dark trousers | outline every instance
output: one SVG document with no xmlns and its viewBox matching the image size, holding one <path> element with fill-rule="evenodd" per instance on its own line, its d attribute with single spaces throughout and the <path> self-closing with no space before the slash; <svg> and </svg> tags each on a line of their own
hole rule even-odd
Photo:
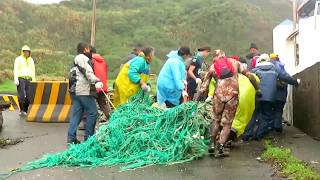
<svg viewBox="0 0 320 180">
<path fill-rule="evenodd" d="M 28 111 L 29 106 L 30 102 L 30 83 L 31 79 L 18 78 L 19 82 L 19 86 L 18 84 L 17 88 L 19 103 L 21 113 L 22 111 L 27 113 Z"/>
<path fill-rule="evenodd" d="M 256 101 L 255 105 L 255 109 L 251 119 L 247 126 L 243 135 L 243 140 L 247 141 L 248 140 L 251 138 L 253 138 L 255 139 L 257 135 L 257 131 L 256 130 L 259 124 L 258 124 L 261 118 L 260 119 L 261 112 L 260 105 L 258 101 Z"/>
<path fill-rule="evenodd" d="M 173 104 L 170 102 L 166 100 L 165 103 L 167 108 L 172 108 L 178 106 L 178 105 Z M 180 104 L 179 105 L 183 103 L 183 98 L 181 95 L 180 100 Z"/>
<path fill-rule="evenodd" d="M 197 90 L 197 86 L 196 81 L 192 79 L 193 80 L 188 80 L 187 88 L 188 94 L 189 97 L 188 97 L 190 101 L 193 101 L 194 96 Z"/>
<path fill-rule="evenodd" d="M 274 119 L 274 129 L 277 131 L 281 132 L 282 130 L 282 121 L 283 109 L 285 105 L 285 102 L 281 101 L 276 101 L 274 105 L 274 110 L 273 108 L 274 112 L 273 111 Z"/>
<path fill-rule="evenodd" d="M 273 121 L 273 117 L 274 102 L 265 101 L 261 101 L 259 104 L 260 108 L 260 118 L 257 133 L 257 138 L 260 139 L 261 139 L 268 133 L 270 125 Z"/>
<path fill-rule="evenodd" d="M 107 119 L 108 120 L 110 115 L 111 109 L 109 103 L 110 102 L 106 102 L 106 98 L 103 92 L 100 92 L 98 93 L 97 102 L 101 111 L 103 112 Z"/>
</svg>

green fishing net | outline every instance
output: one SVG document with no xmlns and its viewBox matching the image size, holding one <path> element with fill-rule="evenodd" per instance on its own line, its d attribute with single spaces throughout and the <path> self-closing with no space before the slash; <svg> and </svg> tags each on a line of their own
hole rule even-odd
<svg viewBox="0 0 320 180">
<path fill-rule="evenodd" d="M 64 166 L 91 167 L 120 165 L 122 170 L 133 169 L 155 164 L 168 165 L 190 161 L 206 154 L 207 150 L 208 138 L 204 137 L 205 133 L 209 126 L 209 122 L 203 119 L 203 113 L 198 113 L 201 109 L 198 103 L 192 102 L 183 103 L 182 105 L 166 110 L 153 107 L 151 99 L 141 91 L 131 99 L 128 103 L 121 106 L 113 113 L 108 123 L 100 127 L 94 136 L 90 137 L 87 141 L 76 145 L 70 145 L 67 150 L 53 154 L 48 154 L 40 159 L 28 163 L 15 172 L 20 172 L 47 167 Z"/>
</svg>

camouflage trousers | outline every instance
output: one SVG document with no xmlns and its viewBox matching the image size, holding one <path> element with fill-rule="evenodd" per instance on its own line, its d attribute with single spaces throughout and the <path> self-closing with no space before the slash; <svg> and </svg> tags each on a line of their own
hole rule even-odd
<svg viewBox="0 0 320 180">
<path fill-rule="evenodd" d="M 231 77 L 221 80 L 219 80 L 217 86 L 213 100 L 214 101 L 213 112 L 213 122 L 211 127 L 212 137 L 213 142 L 215 142 L 218 134 L 220 132 L 219 143 L 224 145 L 228 138 L 230 133 L 233 120 L 235 116 L 238 104 L 238 82 L 236 77 Z M 220 127 L 222 124 L 222 130 L 220 131 Z"/>
</svg>

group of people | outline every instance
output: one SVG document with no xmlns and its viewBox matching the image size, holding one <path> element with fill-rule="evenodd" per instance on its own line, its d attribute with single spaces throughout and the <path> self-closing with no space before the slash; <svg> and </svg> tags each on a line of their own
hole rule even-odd
<svg viewBox="0 0 320 180">
<path fill-rule="evenodd" d="M 252 43 L 249 49 L 250 53 L 244 58 L 233 56 L 227 57 L 223 50 L 215 50 L 212 52 L 210 47 L 205 46 L 197 49 L 195 54 L 192 53 L 189 47 L 182 47 L 167 54 L 167 59 L 158 76 L 157 83 L 157 104 L 162 107 L 171 108 L 179 105 L 187 100 L 192 100 L 199 101 L 203 100 L 213 103 L 213 119 L 211 127 L 211 143 L 209 147 L 209 153 L 212 153 L 219 157 L 227 155 L 225 148 L 227 142 L 233 133 L 231 128 L 239 103 L 240 96 L 239 87 L 242 84 L 237 81 L 240 75 L 248 79 L 251 85 L 255 90 L 255 108 L 253 113 L 247 121 L 246 128 L 242 137 L 245 142 L 251 139 L 260 140 L 270 131 L 274 130 L 278 132 L 282 132 L 282 115 L 287 96 L 287 84 L 298 85 L 300 81 L 290 76 L 286 71 L 277 54 L 260 54 L 256 45 Z M 129 98 L 141 89 L 147 92 L 151 90 L 147 82 L 150 71 L 150 64 L 154 56 L 154 51 L 151 47 L 142 49 L 143 55 L 138 55 L 127 62 L 120 71 L 115 83 L 115 100 L 114 102 L 116 107 L 127 102 Z M 211 53 L 213 57 L 212 64 L 208 64 L 204 61 Z M 213 93 L 209 94 L 209 88 L 210 84 L 214 84 L 214 88 Z"/>
<path fill-rule="evenodd" d="M 249 49 L 250 53 L 244 58 L 237 56 L 227 56 L 223 50 L 212 50 L 207 46 L 198 48 L 196 53 L 192 53 L 189 47 L 184 46 L 170 52 L 166 55 L 167 59 L 158 76 L 156 90 L 157 105 L 167 108 L 171 108 L 179 105 L 184 102 L 192 100 L 209 102 L 213 104 L 212 114 L 213 114 L 211 129 L 211 142 L 209 146 L 209 152 L 219 157 L 227 155 L 225 148 L 227 141 L 235 138 L 232 129 L 232 123 L 235 118 L 237 109 L 242 102 L 240 97 L 246 92 L 239 92 L 242 85 L 239 81 L 239 77 L 247 79 L 250 85 L 254 89 L 255 107 L 245 125 L 246 127 L 242 137 L 245 142 L 251 139 L 260 140 L 270 131 L 282 132 L 282 115 L 287 96 L 287 84 L 299 85 L 300 81 L 290 76 L 285 69 L 277 54 L 260 54 L 256 45 L 252 43 Z M 69 76 L 69 89 L 72 100 L 72 112 L 67 139 L 67 143 L 79 143 L 76 134 L 80 121 L 85 119 L 85 140 L 93 135 L 98 115 L 96 101 L 108 120 L 110 114 L 110 104 L 113 103 L 115 108 L 125 103 L 140 90 L 150 93 L 151 89 L 149 82 L 150 66 L 154 58 L 154 48 L 138 46 L 129 56 L 127 62 L 122 65 L 114 84 L 114 102 L 106 102 L 105 95 L 108 89 L 107 84 L 107 65 L 103 57 L 96 53 L 96 49 L 85 43 L 79 43 L 77 47 L 78 54 L 75 58 Z M 25 45 L 22 49 L 22 55 L 15 60 L 14 73 L 14 80 L 17 86 L 22 115 L 27 112 L 29 101 L 28 88 L 31 80 L 35 80 L 34 62 L 31 57 L 31 49 Z M 212 63 L 208 64 L 205 60 L 212 53 Z"/>
</svg>

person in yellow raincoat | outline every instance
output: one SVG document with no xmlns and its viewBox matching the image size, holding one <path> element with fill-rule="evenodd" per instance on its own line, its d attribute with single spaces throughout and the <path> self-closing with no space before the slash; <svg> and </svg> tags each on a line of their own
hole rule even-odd
<svg viewBox="0 0 320 180">
<path fill-rule="evenodd" d="M 148 77 L 149 79 L 150 69 L 150 63 L 152 62 L 154 55 L 154 49 L 150 47 L 143 49 L 144 56 L 138 56 L 130 60 L 125 64 L 124 64 L 119 73 L 116 79 L 114 87 L 115 88 L 114 93 L 114 98 L 113 102 L 115 107 L 119 107 L 118 106 L 127 102 L 129 98 L 136 94 L 142 88 L 145 92 L 149 92 L 151 89 L 149 85 L 147 85 Z"/>
<path fill-rule="evenodd" d="M 31 81 L 35 81 L 35 67 L 33 58 L 31 56 L 31 50 L 29 46 L 26 45 L 22 47 L 21 51 L 21 55 L 16 58 L 14 64 L 14 83 L 16 84 L 18 93 L 19 100 L 20 114 L 21 115 L 26 115 L 28 111 L 30 102 L 30 83 Z"/>
</svg>

